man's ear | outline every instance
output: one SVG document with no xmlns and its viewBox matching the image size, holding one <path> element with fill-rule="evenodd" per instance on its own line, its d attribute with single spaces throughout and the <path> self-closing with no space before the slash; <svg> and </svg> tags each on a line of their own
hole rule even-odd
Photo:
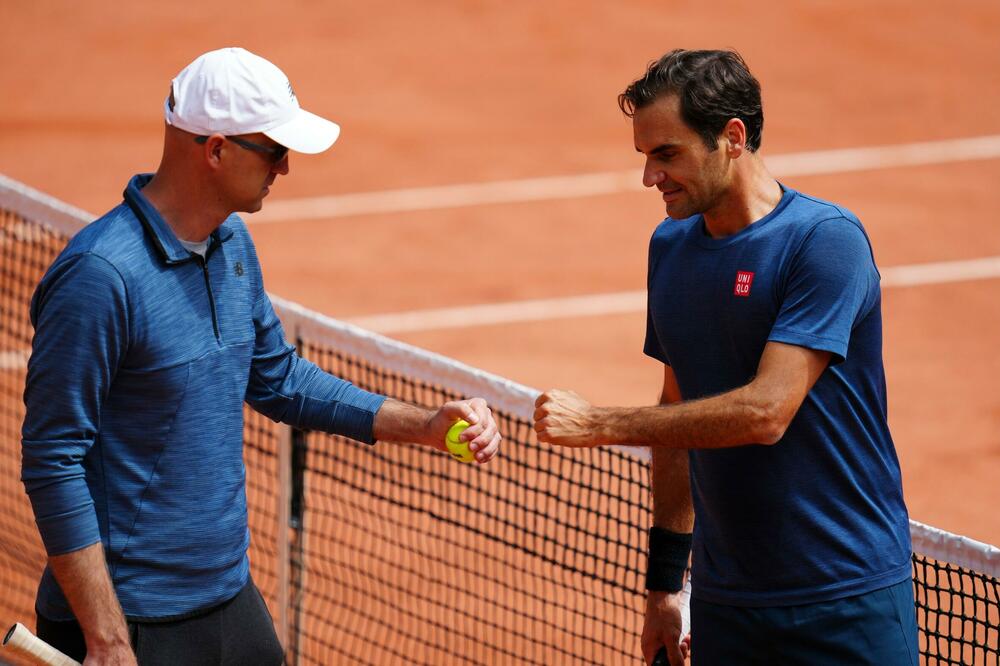
<svg viewBox="0 0 1000 666">
<path fill-rule="evenodd" d="M 722 137 L 727 154 L 732 159 L 738 158 L 746 149 L 746 145 L 747 133 L 745 125 L 739 118 L 733 118 L 728 121 L 723 130 Z"/>
<path fill-rule="evenodd" d="M 204 153 L 204 157 L 212 168 L 216 168 L 220 167 L 226 141 L 222 134 L 213 134 L 208 137 L 203 145 Z"/>
</svg>

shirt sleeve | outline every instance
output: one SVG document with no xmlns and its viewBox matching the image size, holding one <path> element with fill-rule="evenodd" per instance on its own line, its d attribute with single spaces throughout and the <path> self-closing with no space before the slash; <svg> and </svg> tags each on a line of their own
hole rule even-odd
<svg viewBox="0 0 1000 666">
<path fill-rule="evenodd" d="M 667 357 L 660 342 L 650 308 L 649 304 L 647 301 L 646 316 L 646 332 L 644 346 L 643 350 L 645 355 L 660 361 L 667 365 L 671 365 Z"/>
<path fill-rule="evenodd" d="M 652 311 L 652 280 L 656 267 L 656 239 L 655 234 L 649 245 L 647 271 L 647 296 L 646 319 L 646 331 L 643 351 L 645 355 L 660 361 L 667 365 L 671 365 L 659 339 Z"/>
<path fill-rule="evenodd" d="M 22 480 L 32 505 L 41 538 L 50 556 L 76 551 L 101 540 L 94 504 L 85 476 L 84 459 L 96 440 L 103 401 L 127 347 L 128 314 L 126 285 L 117 270 L 105 260 L 93 254 L 79 254 L 54 265 L 39 284 L 32 301 L 31 318 L 35 331 L 27 371 L 24 399 L 26 409 L 22 432 Z"/>
<path fill-rule="evenodd" d="M 831 365 L 846 360 L 852 330 L 860 319 L 878 304 L 880 296 L 880 280 L 867 236 L 857 223 L 842 217 L 821 221 L 808 233 L 790 265 L 785 281 L 784 295 L 777 318 L 768 339 L 832 353 Z"/>
<path fill-rule="evenodd" d="M 255 300 L 254 322 L 256 333 L 254 356 L 245 400 L 256 410 L 275 421 L 286 423 L 300 428 L 337 434 L 366 443 L 374 443 L 373 426 L 375 415 L 387 397 L 363 390 L 344 380 L 327 373 L 314 364 L 300 357 L 293 346 L 287 342 L 280 322 L 266 293 L 261 286 Z"/>
</svg>

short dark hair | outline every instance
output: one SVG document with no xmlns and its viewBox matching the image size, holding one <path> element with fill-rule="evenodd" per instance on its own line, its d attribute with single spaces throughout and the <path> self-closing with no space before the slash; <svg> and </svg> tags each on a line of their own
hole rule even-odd
<svg viewBox="0 0 1000 666">
<path fill-rule="evenodd" d="M 763 126 L 763 113 L 759 83 L 750 72 L 743 58 L 736 51 L 675 49 L 649 64 L 644 75 L 629 85 L 618 98 L 619 107 L 626 116 L 633 117 L 636 111 L 651 104 L 663 95 L 676 94 L 679 100 L 681 117 L 687 125 L 699 134 L 710 150 L 717 148 L 717 138 L 731 118 L 739 118 L 747 128 L 747 150 L 755 153 L 760 145 Z"/>
</svg>

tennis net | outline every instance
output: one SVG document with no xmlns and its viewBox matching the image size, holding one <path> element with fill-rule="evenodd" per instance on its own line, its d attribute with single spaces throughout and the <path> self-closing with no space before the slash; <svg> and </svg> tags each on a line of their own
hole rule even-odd
<svg viewBox="0 0 1000 666">
<path fill-rule="evenodd" d="M 638 664 L 644 598 L 645 536 L 649 515 L 648 457 L 644 450 L 623 448 L 576 450 L 538 445 L 530 425 L 535 390 L 312 312 L 283 299 L 272 297 L 289 337 L 305 357 L 364 388 L 426 406 L 473 394 L 488 398 L 507 438 L 502 457 L 484 467 L 457 464 L 445 455 L 417 446 L 368 446 L 325 434 L 294 431 L 247 410 L 244 435 L 252 538 L 250 557 L 254 578 L 264 594 L 292 664 L 557 664 Z M 0 501 L 6 509 L 0 517 L 0 620 L 32 622 L 34 589 L 45 558 L 19 478 L 19 432 L 24 410 L 21 397 L 31 334 L 26 312 L 34 286 L 67 239 L 93 217 L 0 175 Z M 912 521 L 914 580 L 923 664 L 1000 664 L 1000 550 Z"/>
</svg>

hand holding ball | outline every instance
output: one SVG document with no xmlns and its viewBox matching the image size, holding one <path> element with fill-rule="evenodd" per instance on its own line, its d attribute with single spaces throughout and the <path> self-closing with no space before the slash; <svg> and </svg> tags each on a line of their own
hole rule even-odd
<svg viewBox="0 0 1000 666">
<path fill-rule="evenodd" d="M 475 458 L 469 447 L 469 443 L 459 439 L 460 436 L 470 424 L 464 420 L 460 419 L 453 424 L 446 434 L 445 441 L 446 446 L 452 457 L 461 462 L 469 463 L 474 462 Z"/>
</svg>

